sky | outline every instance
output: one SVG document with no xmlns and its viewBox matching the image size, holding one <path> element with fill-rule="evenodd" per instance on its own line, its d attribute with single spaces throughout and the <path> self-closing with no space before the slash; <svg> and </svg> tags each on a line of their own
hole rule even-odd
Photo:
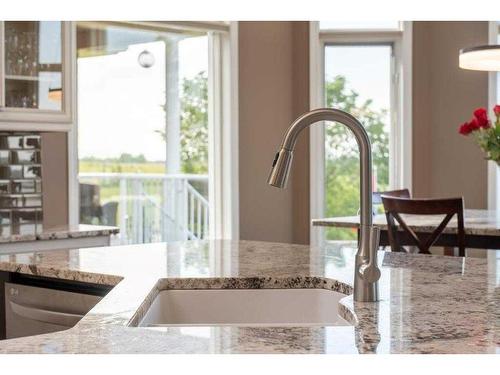
<svg viewBox="0 0 500 375">
<path fill-rule="evenodd" d="M 163 41 L 154 42 L 133 44 L 125 51 L 109 55 L 78 59 L 78 120 L 79 158 L 93 156 L 99 158 L 117 157 L 124 152 L 135 155 L 142 154 L 150 161 L 165 161 L 165 143 L 156 131 L 165 128 L 165 115 L 162 107 L 165 102 L 165 47 Z M 182 40 L 179 44 L 179 83 L 184 78 L 190 78 L 208 68 L 208 52 L 207 37 L 195 37 Z M 143 68 L 138 62 L 138 57 L 145 49 L 154 55 L 155 63 L 151 68 Z"/>
<path fill-rule="evenodd" d="M 327 46 L 325 52 L 325 75 L 327 80 L 339 75 L 345 76 L 347 80 L 347 87 L 359 93 L 359 102 L 369 99 L 373 99 L 373 107 L 390 109 L 390 80 L 391 46 Z"/>
</svg>

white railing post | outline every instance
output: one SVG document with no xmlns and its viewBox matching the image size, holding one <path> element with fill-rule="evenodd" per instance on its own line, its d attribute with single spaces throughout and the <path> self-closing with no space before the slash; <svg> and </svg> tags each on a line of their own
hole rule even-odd
<svg viewBox="0 0 500 375">
<path fill-rule="evenodd" d="M 202 229 L 201 228 L 201 202 L 198 198 L 197 203 L 197 238 L 200 239 L 201 239 L 202 235 L 201 234 Z"/>
<path fill-rule="evenodd" d="M 189 193 L 189 219 L 189 232 L 192 234 L 196 233 L 195 232 L 195 220 L 194 215 L 195 211 L 194 196 L 190 190 Z"/>
<path fill-rule="evenodd" d="M 142 196 L 140 187 L 141 183 L 138 179 L 131 180 L 132 192 L 131 197 L 133 204 L 132 218 L 133 238 L 133 243 L 141 243 L 143 238 L 142 205 Z"/>
<path fill-rule="evenodd" d="M 204 206 L 204 210 L 203 229 L 203 237 L 205 240 L 208 236 L 208 206 Z"/>
<path fill-rule="evenodd" d="M 181 194 L 183 188 L 179 184 L 179 180 L 175 179 L 171 179 L 170 183 L 172 187 L 171 196 L 171 203 L 172 201 L 171 209 L 173 221 L 171 223 L 171 235 L 170 240 L 179 240 L 183 239 L 183 233 L 181 233 L 183 220 L 182 216 L 183 202 Z"/>
<path fill-rule="evenodd" d="M 175 195 L 174 199 L 175 201 L 175 226 L 173 232 L 173 238 L 176 240 L 184 240 L 184 234 L 185 236 L 184 229 L 184 222 L 185 218 L 184 211 L 185 211 L 184 204 L 184 199 L 185 201 L 184 194 L 185 190 L 184 189 L 183 180 L 173 180 Z"/>
<path fill-rule="evenodd" d="M 169 180 L 165 178 L 161 179 L 162 189 L 162 202 L 163 211 L 168 214 L 171 209 L 169 202 L 175 203 L 170 198 L 169 189 L 170 191 L 168 184 Z M 160 224 L 162 228 L 161 233 L 161 241 L 166 242 L 170 237 L 171 232 L 170 225 L 165 214 L 163 214 L 160 219 L 161 223 Z"/>
<path fill-rule="evenodd" d="M 143 185 L 142 181 L 136 180 L 134 184 L 135 194 L 137 198 L 137 216 L 136 220 L 137 226 L 137 238 L 136 243 L 143 243 L 144 239 L 144 216 Z"/>
<path fill-rule="evenodd" d="M 182 227 L 183 233 L 183 240 L 185 240 L 189 239 L 188 232 L 189 234 L 188 222 L 189 224 L 188 211 L 188 184 L 187 180 L 183 180 L 182 182 L 183 190 L 182 196 L 183 200 L 183 229 Z"/>
<path fill-rule="evenodd" d="M 120 213 L 119 225 L 120 231 L 120 244 L 128 244 L 127 227 L 127 186 L 127 180 L 124 178 L 119 178 L 119 193 L 120 199 L 118 208 Z"/>
</svg>

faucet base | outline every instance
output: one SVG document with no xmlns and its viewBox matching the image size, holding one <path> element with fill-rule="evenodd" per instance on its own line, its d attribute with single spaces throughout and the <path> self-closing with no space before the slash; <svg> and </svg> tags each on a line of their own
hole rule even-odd
<svg viewBox="0 0 500 375">
<path fill-rule="evenodd" d="M 376 302 L 379 300 L 378 285 L 378 281 L 381 275 L 378 265 L 377 255 L 379 244 L 380 229 L 372 225 L 368 226 L 360 226 L 360 240 L 358 252 L 356 255 L 354 283 L 354 301 L 359 302 Z"/>
<path fill-rule="evenodd" d="M 379 297 L 378 282 L 367 282 L 363 280 L 356 282 L 356 280 L 360 276 L 356 276 L 354 284 L 354 291 L 353 298 L 355 302 L 379 302 Z"/>
</svg>

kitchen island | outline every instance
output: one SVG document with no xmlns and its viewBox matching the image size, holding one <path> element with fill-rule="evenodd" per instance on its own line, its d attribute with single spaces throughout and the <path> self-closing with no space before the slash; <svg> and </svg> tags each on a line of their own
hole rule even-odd
<svg viewBox="0 0 500 375">
<path fill-rule="evenodd" d="M 35 253 L 0 255 L 0 271 L 97 284 L 115 286 L 74 328 L 56 333 L 0 341 L 0 353 L 497 353 L 500 349 L 500 255 L 493 251 L 485 259 L 379 252 L 379 263 L 382 273 L 380 281 L 380 303 L 354 303 L 351 297 L 355 249 L 332 244 L 319 248 L 306 246 L 261 242 L 214 240 L 52 251 Z M 340 302 L 340 315 L 354 326 L 245 327 L 229 326 L 197 327 L 168 327 L 146 328 L 136 326 L 158 292 L 167 288 L 174 289 L 241 288 L 320 288 L 334 290 L 347 295 Z"/>
</svg>

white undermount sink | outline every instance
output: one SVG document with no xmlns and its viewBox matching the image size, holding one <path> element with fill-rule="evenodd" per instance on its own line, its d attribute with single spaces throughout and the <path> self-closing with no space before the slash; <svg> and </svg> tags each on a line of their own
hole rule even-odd
<svg viewBox="0 0 500 375">
<path fill-rule="evenodd" d="M 138 325 L 142 327 L 210 325 L 266 326 L 321 325 L 346 326 L 350 324 L 338 315 L 338 302 L 347 295 L 333 291 L 322 289 L 205 289 L 201 290 L 161 290 Z"/>
</svg>

